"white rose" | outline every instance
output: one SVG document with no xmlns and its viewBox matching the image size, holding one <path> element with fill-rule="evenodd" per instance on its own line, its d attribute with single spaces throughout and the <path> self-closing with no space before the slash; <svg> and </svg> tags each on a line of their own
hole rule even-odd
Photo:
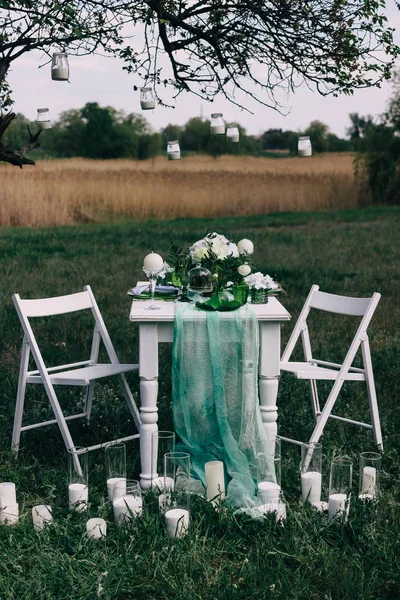
<svg viewBox="0 0 400 600">
<path fill-rule="evenodd" d="M 249 265 L 245 264 L 238 266 L 238 273 L 243 276 L 246 276 L 250 274 L 251 272 L 251 268 Z"/>
<path fill-rule="evenodd" d="M 267 275 L 266 275 L 264 279 L 265 279 L 266 287 L 268 289 L 278 289 L 279 287 L 279 285 L 275 283 L 271 276 Z"/>
<path fill-rule="evenodd" d="M 189 248 L 190 255 L 193 263 L 201 262 L 202 259 L 208 255 L 208 246 L 207 241 L 204 239 L 198 241 Z"/>
<path fill-rule="evenodd" d="M 252 254 L 254 251 L 254 247 L 253 243 L 249 240 L 245 238 L 238 242 L 237 247 L 239 254 Z"/>
<path fill-rule="evenodd" d="M 218 259 L 222 260 L 231 254 L 228 244 L 227 244 L 222 240 L 218 239 L 214 239 L 213 241 L 212 239 L 212 246 L 211 248 L 214 253 L 218 258 Z"/>
<path fill-rule="evenodd" d="M 239 255 L 238 248 L 235 243 L 229 242 L 229 246 L 230 254 L 235 258 L 237 258 Z"/>
</svg>

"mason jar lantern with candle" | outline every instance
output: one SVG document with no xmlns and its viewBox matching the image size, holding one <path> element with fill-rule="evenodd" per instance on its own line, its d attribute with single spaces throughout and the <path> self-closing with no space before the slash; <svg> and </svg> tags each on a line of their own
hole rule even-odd
<svg viewBox="0 0 400 600">
<path fill-rule="evenodd" d="M 181 157 L 181 153 L 179 144 L 178 140 L 171 140 L 173 141 L 168 141 L 167 148 L 167 152 L 168 160 L 180 160 Z"/>
<path fill-rule="evenodd" d="M 150 110 L 155 108 L 155 96 L 153 91 L 152 88 L 148 87 L 143 87 L 140 91 L 140 97 L 141 109 L 144 110 Z"/>
<path fill-rule="evenodd" d="M 68 81 L 69 77 L 69 66 L 67 54 L 64 52 L 53 53 L 51 68 L 51 74 L 52 80 L 57 81 Z"/>
<path fill-rule="evenodd" d="M 308 157 L 312 155 L 312 147 L 311 143 L 310 138 L 309 136 L 300 136 L 298 139 L 298 155 L 302 157 Z"/>
<path fill-rule="evenodd" d="M 37 122 L 39 129 L 43 130 L 52 128 L 52 124 L 49 109 L 47 108 L 38 108 L 37 111 Z"/>
<path fill-rule="evenodd" d="M 210 128 L 211 134 L 225 134 L 225 123 L 223 119 L 223 114 L 221 113 L 215 113 L 211 114 L 211 119 Z"/>
<path fill-rule="evenodd" d="M 228 142 L 232 142 L 237 143 L 239 142 L 239 130 L 236 124 L 231 124 L 229 125 L 228 125 L 226 133 Z"/>
</svg>

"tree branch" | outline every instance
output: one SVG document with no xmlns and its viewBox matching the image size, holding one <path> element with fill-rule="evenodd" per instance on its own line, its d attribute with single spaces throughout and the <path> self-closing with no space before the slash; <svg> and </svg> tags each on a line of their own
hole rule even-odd
<svg viewBox="0 0 400 600">
<path fill-rule="evenodd" d="M 15 113 L 11 112 L 4 116 L 0 116 L 0 161 L 7 162 L 15 166 L 19 166 L 22 170 L 22 165 L 35 165 L 34 161 L 25 157 L 25 154 L 34 148 L 40 146 L 38 141 L 42 130 L 39 130 L 33 135 L 28 124 L 27 126 L 29 137 L 29 141 L 20 148 L 15 150 L 7 146 L 3 146 L 1 140 L 7 128 L 16 117 Z"/>
</svg>

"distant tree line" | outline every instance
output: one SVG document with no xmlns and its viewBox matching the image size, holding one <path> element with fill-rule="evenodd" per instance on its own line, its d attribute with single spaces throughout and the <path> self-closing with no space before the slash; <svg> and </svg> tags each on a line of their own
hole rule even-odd
<svg viewBox="0 0 400 600">
<path fill-rule="evenodd" d="M 158 132 L 154 132 L 146 119 L 140 114 L 126 114 L 111 107 L 102 107 L 95 103 L 87 103 L 83 108 L 64 111 L 53 124 L 53 128 L 43 132 L 40 140 L 41 148 L 39 152 L 43 156 L 58 158 L 81 157 L 100 159 L 130 158 L 139 160 L 153 157 L 166 152 L 167 141 L 175 139 L 180 143 L 182 154 L 201 153 L 209 154 L 215 157 L 224 154 L 231 154 L 261 156 L 276 155 L 296 155 L 299 135 L 309 135 L 312 141 L 313 151 L 317 153 L 348 151 L 354 149 L 358 142 L 342 139 L 330 132 L 328 126 L 318 121 L 312 121 L 304 132 L 284 131 L 280 129 L 269 129 L 259 136 L 248 135 L 243 127 L 239 123 L 240 139 L 238 143 L 227 142 L 226 136 L 210 134 L 210 121 L 197 117 L 192 118 L 183 126 L 169 124 Z M 30 125 L 34 131 L 37 126 L 29 121 L 20 113 L 17 119 L 7 131 L 5 142 L 12 147 L 20 147 L 26 139 L 26 126 Z"/>
<path fill-rule="evenodd" d="M 347 131 L 350 140 L 357 152 L 355 163 L 356 169 L 356 175 L 362 185 L 361 192 L 366 202 L 377 204 L 400 204 L 400 72 L 397 72 L 393 79 L 393 92 L 385 112 L 376 119 L 369 115 L 364 117 L 356 113 L 350 115 L 351 125 Z"/>
</svg>

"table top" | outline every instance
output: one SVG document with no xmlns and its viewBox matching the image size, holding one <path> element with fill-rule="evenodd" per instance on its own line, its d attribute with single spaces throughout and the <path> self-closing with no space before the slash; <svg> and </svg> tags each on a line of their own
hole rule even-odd
<svg viewBox="0 0 400 600">
<path fill-rule="evenodd" d="M 136 300 L 135 298 L 132 302 L 129 318 L 131 322 L 173 322 L 175 317 L 176 301 L 155 300 L 154 305 L 160 308 L 157 310 L 149 310 L 147 307 L 151 304 L 151 300 Z M 255 313 L 257 317 L 258 321 L 286 321 L 290 320 L 291 316 L 281 303 L 274 297 L 270 297 L 267 304 L 247 304 Z M 198 310 L 199 318 L 206 318 L 206 311 Z M 229 318 L 230 312 L 220 312 L 219 314 L 224 318 Z"/>
</svg>

